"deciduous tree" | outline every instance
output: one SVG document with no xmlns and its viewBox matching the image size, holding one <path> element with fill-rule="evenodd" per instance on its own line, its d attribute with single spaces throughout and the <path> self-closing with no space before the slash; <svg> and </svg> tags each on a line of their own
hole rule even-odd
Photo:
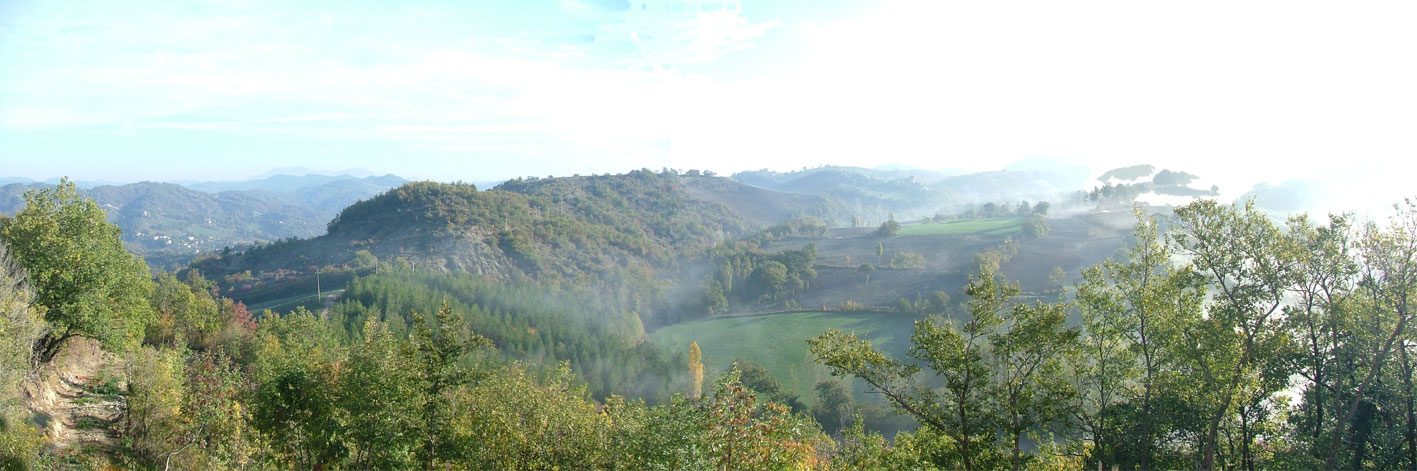
<svg viewBox="0 0 1417 471">
<path fill-rule="evenodd" d="M 137 344 L 142 338 L 144 328 L 153 317 L 148 298 L 152 285 L 147 266 L 123 248 L 118 227 L 105 221 L 105 212 L 92 200 L 79 195 L 74 184 L 66 179 L 54 187 L 25 193 L 26 207 L 0 227 L 0 236 L 9 244 L 12 256 L 27 270 L 35 292 L 35 302 L 45 308 L 45 319 L 52 330 L 39 342 L 40 357 L 46 361 L 54 355 L 65 340 L 75 336 L 93 337 L 109 349 L 121 349 Z"/>
</svg>

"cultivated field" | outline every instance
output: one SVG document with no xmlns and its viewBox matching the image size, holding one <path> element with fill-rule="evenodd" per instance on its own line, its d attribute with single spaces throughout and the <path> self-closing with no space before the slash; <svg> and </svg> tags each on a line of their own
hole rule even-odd
<svg viewBox="0 0 1417 471">
<path fill-rule="evenodd" d="M 952 221 L 935 223 L 917 224 L 904 225 L 897 235 L 902 236 L 952 234 L 979 234 L 1004 236 L 1021 234 L 1021 225 L 1028 219 L 1021 217 L 1003 217 Z"/>
</svg>

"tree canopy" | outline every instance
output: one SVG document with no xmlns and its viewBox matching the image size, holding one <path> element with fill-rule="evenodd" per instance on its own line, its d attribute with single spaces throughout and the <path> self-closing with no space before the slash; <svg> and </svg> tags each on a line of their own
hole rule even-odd
<svg viewBox="0 0 1417 471">
<path fill-rule="evenodd" d="M 13 256 L 28 272 L 35 291 L 35 302 L 45 308 L 45 319 L 53 331 L 43 340 L 42 357 L 51 357 L 62 340 L 75 336 L 95 338 L 111 349 L 130 346 L 141 340 L 144 328 L 153 315 L 147 301 L 153 285 L 146 265 L 137 257 L 125 250 L 120 240 L 120 229 L 105 221 L 105 211 L 92 200 L 80 196 L 73 182 L 64 180 L 56 187 L 31 191 L 25 194 L 26 207 L 0 228 L 0 235 L 10 246 Z"/>
</svg>

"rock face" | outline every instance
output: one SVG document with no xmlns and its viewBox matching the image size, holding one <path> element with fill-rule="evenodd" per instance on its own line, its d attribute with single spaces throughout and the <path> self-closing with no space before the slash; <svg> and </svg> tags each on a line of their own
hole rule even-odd
<svg viewBox="0 0 1417 471">
<path fill-rule="evenodd" d="M 106 452 L 113 449 L 117 442 L 117 430 L 126 411 L 125 401 L 115 392 L 126 390 L 126 383 L 115 374 L 104 373 L 122 371 L 113 355 L 102 350 L 97 342 L 89 339 L 73 338 L 68 341 L 51 363 L 41 368 L 34 381 L 24 385 L 24 397 L 26 405 L 37 417 L 37 425 L 43 428 L 48 447 L 55 451 L 74 450 Z"/>
</svg>

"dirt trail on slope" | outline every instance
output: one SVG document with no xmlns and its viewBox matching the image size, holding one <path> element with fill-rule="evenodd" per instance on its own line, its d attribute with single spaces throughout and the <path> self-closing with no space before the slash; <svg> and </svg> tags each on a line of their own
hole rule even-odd
<svg viewBox="0 0 1417 471">
<path fill-rule="evenodd" d="M 95 340 L 74 338 L 66 343 L 51 363 L 41 368 L 36 381 L 25 385 L 25 403 L 38 418 L 39 423 L 44 429 L 48 449 L 58 452 L 69 451 L 88 453 L 97 452 L 107 454 L 117 446 L 117 430 L 121 427 L 126 407 L 124 400 L 117 392 L 126 390 L 125 381 L 120 380 L 121 366 L 111 353 L 103 351 Z"/>
</svg>

